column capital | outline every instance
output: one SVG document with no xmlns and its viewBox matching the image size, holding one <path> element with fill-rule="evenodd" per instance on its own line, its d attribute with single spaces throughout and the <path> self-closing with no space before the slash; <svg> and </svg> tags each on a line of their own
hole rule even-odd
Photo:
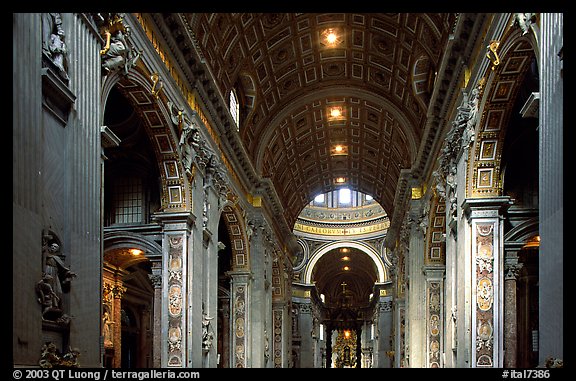
<svg viewBox="0 0 576 381">
<path fill-rule="evenodd" d="M 504 275 L 504 279 L 507 280 L 516 280 L 523 266 L 523 264 L 517 262 L 517 257 L 515 262 L 508 261 L 507 258 L 504 265 L 505 274 Z"/>
<path fill-rule="evenodd" d="M 467 216 L 468 220 L 476 218 L 493 217 L 501 217 L 504 213 L 513 203 L 512 199 L 508 196 L 497 196 L 499 197 L 481 198 L 468 198 L 464 200 L 461 206 L 465 215 Z"/>
<path fill-rule="evenodd" d="M 152 284 L 154 289 L 161 289 L 162 287 L 162 275 L 153 273 L 154 274 L 148 274 L 148 276 Z"/>
<path fill-rule="evenodd" d="M 115 299 L 122 299 L 122 298 L 124 294 L 127 290 L 127 288 L 122 285 L 123 284 L 117 283 L 113 286 L 112 291 L 113 294 Z"/>
<path fill-rule="evenodd" d="M 394 284 L 391 280 L 387 282 L 381 283 L 375 283 L 374 288 L 374 293 L 380 297 L 392 296 L 393 294 L 394 288 Z"/>
<path fill-rule="evenodd" d="M 191 212 L 163 212 L 157 212 L 153 214 L 152 218 L 156 221 L 163 226 L 165 232 L 170 231 L 178 231 L 189 230 L 194 225 L 196 220 L 196 216 Z"/>
<path fill-rule="evenodd" d="M 443 265 L 426 265 L 422 267 L 422 270 L 427 279 L 433 279 L 442 280 L 446 271 L 445 266 Z"/>
<path fill-rule="evenodd" d="M 252 277 L 252 272 L 248 270 L 238 269 L 240 270 L 234 270 L 226 272 L 226 275 L 230 277 L 232 282 L 235 283 L 247 283 Z"/>
</svg>

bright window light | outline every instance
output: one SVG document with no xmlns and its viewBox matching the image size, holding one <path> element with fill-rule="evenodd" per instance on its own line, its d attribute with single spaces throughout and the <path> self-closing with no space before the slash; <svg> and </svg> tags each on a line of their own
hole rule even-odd
<svg viewBox="0 0 576 381">
<path fill-rule="evenodd" d="M 234 91 L 230 91 L 229 105 L 229 109 L 236 124 L 237 130 L 239 130 L 240 121 L 239 120 L 239 104 L 237 100 L 236 95 Z"/>
<path fill-rule="evenodd" d="M 319 203 L 323 203 L 325 199 L 325 195 L 324 194 L 320 194 L 318 195 L 314 198 L 314 202 Z"/>
<path fill-rule="evenodd" d="M 366 195 L 366 201 L 372 201 L 373 199 L 374 198 L 370 195 Z"/>
<path fill-rule="evenodd" d="M 351 201 L 351 193 L 350 189 L 346 188 L 341 188 L 339 191 L 339 203 L 345 204 L 349 204 Z"/>
</svg>

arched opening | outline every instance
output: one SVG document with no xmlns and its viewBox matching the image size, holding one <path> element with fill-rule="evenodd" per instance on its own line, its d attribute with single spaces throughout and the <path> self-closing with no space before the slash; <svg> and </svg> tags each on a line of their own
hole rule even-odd
<svg viewBox="0 0 576 381">
<path fill-rule="evenodd" d="M 108 237 L 105 243 L 103 278 L 102 333 L 104 348 L 104 366 L 110 368 L 148 368 L 153 366 L 152 357 L 154 289 L 149 278 L 151 271 L 151 263 L 144 253 L 150 249 L 149 245 L 141 246 L 129 237 Z"/>
<path fill-rule="evenodd" d="M 132 267 L 127 271 L 130 273 L 125 276 L 123 284 L 126 288 L 126 292 L 122 299 L 121 316 L 121 344 L 122 342 L 121 368 L 148 368 L 152 367 L 152 338 L 151 334 L 152 322 L 153 289 L 150 284 L 148 279 L 149 269 L 149 262 L 143 262 L 140 264 Z"/>
<path fill-rule="evenodd" d="M 293 230 L 303 251 L 295 259 L 293 268 L 296 280 L 293 284 L 293 289 L 302 290 L 306 298 L 293 299 L 301 311 L 309 302 L 313 318 L 312 322 L 313 340 L 314 351 L 321 353 L 312 365 L 305 356 L 298 357 L 296 367 L 370 367 L 373 363 L 374 348 L 378 347 L 377 340 L 371 333 L 374 325 L 378 325 L 378 305 L 382 300 L 384 288 L 390 281 L 387 267 L 391 264 L 386 260 L 382 244 L 389 226 L 388 216 L 380 204 L 367 194 L 351 189 L 341 187 L 333 191 L 315 196 L 299 215 Z M 299 332 L 309 324 L 306 314 L 298 313 L 294 318 L 293 331 L 293 349 L 306 350 L 305 332 Z M 389 341 L 389 333 L 383 333 Z"/>
<path fill-rule="evenodd" d="M 104 248 L 103 265 L 102 333 L 104 344 L 104 366 L 112 368 L 153 368 L 153 346 L 154 320 L 154 287 L 151 282 L 152 262 L 158 262 L 162 256 L 161 241 L 158 237 L 162 227 L 152 221 L 153 214 L 161 209 L 161 177 L 154 147 L 147 131 L 151 120 L 142 117 L 138 109 L 123 92 L 120 85 L 116 84 L 107 95 L 103 121 L 109 141 L 103 143 L 104 170 L 103 209 Z"/>
<path fill-rule="evenodd" d="M 539 89 L 539 83 L 537 62 L 535 57 L 531 57 L 527 71 L 518 90 L 518 94 L 511 112 L 511 116 L 506 128 L 501 160 L 502 172 L 503 194 L 512 198 L 513 204 L 507 212 L 505 228 L 505 243 L 507 267 L 505 277 L 513 289 L 508 291 L 515 302 L 506 306 L 509 315 L 515 316 L 515 338 L 507 342 L 516 348 L 505 348 L 508 354 L 505 366 L 528 368 L 538 366 L 539 306 L 539 234 L 538 230 L 539 204 L 539 135 L 538 131 L 539 121 L 537 110 L 537 96 Z"/>
<path fill-rule="evenodd" d="M 217 328 L 217 332 L 219 332 L 217 339 L 217 351 L 218 361 L 217 368 L 226 368 L 230 367 L 230 278 L 228 273 L 232 268 L 232 253 L 231 242 L 226 223 L 223 215 L 221 215 L 218 227 L 218 301 Z"/>
<path fill-rule="evenodd" d="M 159 180 L 160 176 L 155 161 L 155 155 L 146 133 L 144 123 L 131 105 L 117 89 L 113 88 L 108 98 L 104 116 L 104 122 L 107 127 L 120 141 L 118 146 L 105 148 L 104 181 L 104 226 L 133 225 L 150 223 L 152 213 L 160 208 Z"/>
</svg>

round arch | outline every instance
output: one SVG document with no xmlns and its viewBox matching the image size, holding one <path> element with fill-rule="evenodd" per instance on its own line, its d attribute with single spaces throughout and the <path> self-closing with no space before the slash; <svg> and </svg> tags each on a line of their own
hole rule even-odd
<svg viewBox="0 0 576 381">
<path fill-rule="evenodd" d="M 506 133 L 522 81 L 530 66 L 531 58 L 537 58 L 535 51 L 536 43 L 531 34 L 521 35 L 519 30 L 510 28 L 504 35 L 499 45 L 499 57 L 500 63 L 492 69 L 487 68 L 488 72 L 484 77 L 486 84 L 485 88 L 481 90 L 482 104 L 479 122 L 475 129 L 475 139 L 468 166 L 468 182 L 466 192 L 469 197 L 483 197 L 500 196 L 503 188 L 501 161 Z"/>
<path fill-rule="evenodd" d="M 377 268 L 378 282 L 383 283 L 389 281 L 388 272 L 383 261 L 376 251 L 371 247 L 363 243 L 352 241 L 338 241 L 326 245 L 322 247 L 312 255 L 306 266 L 304 277 L 304 282 L 307 284 L 312 284 L 312 273 L 316 264 L 321 257 L 332 250 L 345 247 L 354 248 L 363 252 L 371 258 Z"/>
<path fill-rule="evenodd" d="M 112 231 L 104 234 L 103 251 L 104 260 L 120 267 L 125 268 L 137 263 L 161 257 L 162 255 L 162 250 L 161 246 L 146 237 L 136 233 L 121 231 Z M 134 253 L 133 250 L 139 250 Z"/>
<path fill-rule="evenodd" d="M 222 214 L 226 228 L 230 237 L 232 254 L 232 270 L 243 269 L 249 268 L 249 250 L 248 239 L 246 233 L 246 228 L 244 221 L 236 207 L 232 207 L 231 205 L 225 205 L 222 209 L 221 215 Z"/>
<path fill-rule="evenodd" d="M 147 136 L 154 151 L 160 177 L 161 193 L 160 201 L 163 209 L 177 211 L 188 210 L 191 206 L 190 188 L 188 184 L 177 147 L 177 131 L 173 131 L 167 106 L 168 100 L 162 91 L 159 96 L 153 96 L 152 91 L 151 74 L 141 65 L 137 65 L 124 76 L 117 73 L 110 74 L 103 82 L 101 90 L 101 103 L 103 107 L 102 114 L 103 116 L 108 96 L 115 86 L 132 106 L 143 122 Z"/>
</svg>

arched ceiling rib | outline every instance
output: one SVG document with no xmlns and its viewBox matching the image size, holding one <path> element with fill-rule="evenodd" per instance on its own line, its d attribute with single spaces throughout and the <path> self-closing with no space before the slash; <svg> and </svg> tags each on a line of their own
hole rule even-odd
<svg viewBox="0 0 576 381">
<path fill-rule="evenodd" d="M 283 203 L 288 224 L 292 224 L 302 209 L 315 194 L 333 189 L 335 177 L 345 177 L 351 188 L 373 195 L 389 214 L 393 213 L 393 202 L 400 171 L 412 165 L 423 134 L 429 97 L 442 52 L 455 18 L 454 14 L 355 14 L 351 13 L 299 14 L 210 13 L 184 15 L 191 27 L 203 56 L 217 82 L 220 93 L 227 97 L 232 87 L 242 94 L 244 105 L 240 130 L 242 141 L 260 175 L 270 177 Z M 330 105 L 341 105 L 345 117 L 339 122 L 329 122 L 327 116 Z M 323 32 L 331 27 L 339 36 L 334 47 L 323 41 Z M 347 156 L 332 156 L 329 151 L 337 143 L 347 144 Z"/>
</svg>

